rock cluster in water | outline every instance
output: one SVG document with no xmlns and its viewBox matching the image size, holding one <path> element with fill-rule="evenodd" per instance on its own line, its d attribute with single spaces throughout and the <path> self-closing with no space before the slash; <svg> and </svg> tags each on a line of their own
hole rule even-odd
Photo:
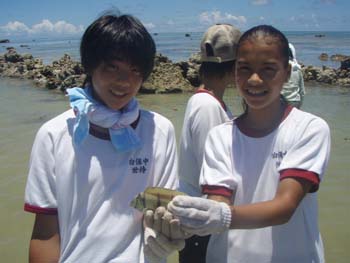
<svg viewBox="0 0 350 263">
<path fill-rule="evenodd" d="M 73 61 L 69 55 L 65 54 L 61 59 L 54 61 L 49 65 L 43 64 L 42 60 L 34 57 L 30 54 L 18 54 L 14 48 L 8 48 L 7 52 L 0 56 L 0 76 L 17 78 L 32 79 L 36 86 L 59 90 L 63 92 L 68 88 L 82 85 L 85 78 L 84 70 L 79 62 Z M 140 89 L 140 93 L 178 93 L 186 91 L 191 91 L 200 84 L 198 74 L 200 62 L 198 54 L 194 54 L 186 61 L 174 63 L 164 55 L 157 54 L 155 60 L 155 67 L 149 78 Z M 303 73 L 305 81 L 312 81 L 343 86 L 350 87 L 350 58 L 346 58 L 341 61 L 341 67 L 338 69 L 324 67 L 302 66 Z"/>
</svg>

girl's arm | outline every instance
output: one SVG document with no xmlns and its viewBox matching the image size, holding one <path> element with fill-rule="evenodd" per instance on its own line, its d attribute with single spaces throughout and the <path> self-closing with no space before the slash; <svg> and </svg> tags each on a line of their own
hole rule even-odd
<svg viewBox="0 0 350 263">
<path fill-rule="evenodd" d="M 59 230 L 58 219 L 57 215 L 36 214 L 35 222 L 34 224 L 33 231 L 30 243 L 29 254 L 29 263 L 44 262 L 50 262 L 54 263 L 59 261 L 60 251 L 60 239 Z"/>
<path fill-rule="evenodd" d="M 217 195 L 209 195 L 208 198 L 212 200 L 195 197 L 183 196 L 176 196 L 168 206 L 169 211 L 179 218 L 182 225 L 182 229 L 186 232 L 203 236 L 210 234 L 221 232 L 229 228 L 234 229 L 253 229 L 282 224 L 288 222 L 304 196 L 309 192 L 313 184 L 304 179 L 284 178 L 280 183 L 275 196 L 272 200 L 268 201 L 251 204 L 233 206 L 229 198 Z"/>
<path fill-rule="evenodd" d="M 304 179 L 294 178 L 286 178 L 281 181 L 278 188 L 274 199 L 268 201 L 251 204 L 234 206 L 230 206 L 231 214 L 232 215 L 230 229 L 246 229 L 259 228 L 287 223 L 290 219 L 301 201 L 310 190 L 312 186 L 311 182 Z"/>
</svg>

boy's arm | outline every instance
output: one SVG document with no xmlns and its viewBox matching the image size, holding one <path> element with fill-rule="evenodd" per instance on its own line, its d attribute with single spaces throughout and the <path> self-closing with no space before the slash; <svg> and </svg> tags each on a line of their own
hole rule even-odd
<svg viewBox="0 0 350 263">
<path fill-rule="evenodd" d="M 59 230 L 58 219 L 57 215 L 36 214 L 35 222 L 34 224 L 33 231 L 30 243 L 29 254 L 29 263 L 44 262 L 50 262 L 54 263 L 59 261 L 60 251 L 60 239 Z"/>
</svg>

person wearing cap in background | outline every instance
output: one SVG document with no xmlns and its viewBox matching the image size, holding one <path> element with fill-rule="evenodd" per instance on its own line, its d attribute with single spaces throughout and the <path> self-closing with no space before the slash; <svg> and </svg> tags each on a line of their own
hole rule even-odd
<svg viewBox="0 0 350 263">
<path fill-rule="evenodd" d="M 297 108 L 300 108 L 303 102 L 303 99 L 305 94 L 305 90 L 303 76 L 301 69 L 301 67 L 296 59 L 296 52 L 294 46 L 290 43 L 289 42 L 290 58 L 289 62 L 291 66 L 291 74 L 288 82 L 285 83 L 281 92 L 281 93 L 289 104 Z"/>
<path fill-rule="evenodd" d="M 226 105 L 223 100 L 224 93 L 226 88 L 234 83 L 234 68 L 236 56 L 236 48 L 241 32 L 235 27 L 229 24 L 217 24 L 208 28 L 203 37 L 201 43 L 201 62 L 199 73 L 201 84 L 200 86 L 188 101 L 184 118 L 180 142 L 179 155 L 179 179 L 180 183 L 179 190 L 189 195 L 198 197 L 202 196 L 202 190 L 199 184 L 199 177 L 202 164 L 205 140 L 210 129 L 233 118 L 231 111 Z M 196 235 L 186 240 L 186 247 L 180 252 L 179 259 L 180 263 L 189 262 L 205 262 L 207 244 L 210 236 L 200 237 Z M 210 189 L 206 189 L 206 194 L 210 193 Z"/>
</svg>

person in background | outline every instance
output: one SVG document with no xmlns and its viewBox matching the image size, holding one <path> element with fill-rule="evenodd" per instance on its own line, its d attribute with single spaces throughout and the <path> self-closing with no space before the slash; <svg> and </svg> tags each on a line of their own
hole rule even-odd
<svg viewBox="0 0 350 263">
<path fill-rule="evenodd" d="M 201 55 L 201 63 L 199 71 L 200 80 L 202 84 L 188 101 L 185 113 L 180 142 L 179 153 L 179 175 L 180 185 L 179 190 L 189 195 L 198 197 L 202 195 L 202 190 L 199 184 L 199 178 L 203 157 L 205 140 L 210 129 L 233 118 L 231 111 L 224 102 L 223 98 L 226 88 L 234 84 L 234 67 L 236 56 L 236 49 L 239 38 L 241 34 L 237 28 L 228 24 L 217 24 L 210 27 L 204 34 L 200 45 Z M 180 253 L 179 259 L 181 263 L 192 262 L 205 262 L 206 249 L 209 238 L 209 236 L 202 237 L 194 236 L 186 240 L 186 246 Z"/>
<path fill-rule="evenodd" d="M 175 217 L 179 219 L 182 229 L 188 233 L 200 235 L 212 234 L 209 243 L 207 253 L 207 262 L 230 263 L 242 262 L 305 263 L 325 261 L 322 241 L 318 225 L 318 210 L 317 193 L 328 163 L 330 151 L 330 131 L 326 122 L 321 118 L 288 105 L 280 94 L 284 83 L 288 81 L 290 72 L 288 40 L 280 31 L 271 26 L 261 25 L 250 29 L 243 34 L 238 43 L 236 63 L 236 85 L 246 105 L 244 113 L 232 121 L 213 128 L 209 133 L 206 142 L 200 181 L 204 193 L 208 194 L 208 199 L 188 196 L 176 196 L 168 205 L 168 210 Z M 229 197 L 221 193 L 230 193 Z"/>
<path fill-rule="evenodd" d="M 296 54 L 294 46 L 290 43 L 289 44 L 290 58 L 289 62 L 291 66 L 291 74 L 289 80 L 283 86 L 281 93 L 289 104 L 295 107 L 300 108 L 302 105 L 305 93 L 305 90 L 303 76 L 302 72 L 301 67 L 296 59 Z"/>
<path fill-rule="evenodd" d="M 138 19 L 129 15 L 106 13 L 93 22 L 86 30 L 82 37 L 80 49 L 81 61 L 87 75 L 84 87 L 67 89 L 67 94 L 72 108 L 45 123 L 38 131 L 33 145 L 25 194 L 25 210 L 36 214 L 30 245 L 29 262 L 92 262 L 96 263 L 113 262 L 154 262 L 153 251 L 162 246 L 181 249 L 184 243 L 171 240 L 160 234 L 149 238 L 149 243 L 144 245 L 143 213 L 130 207 L 130 201 L 148 186 L 156 186 L 174 189 L 178 187 L 176 147 L 174 128 L 170 121 L 157 113 L 141 109 L 135 97 L 142 84 L 148 77 L 153 69 L 155 52 L 155 43 L 150 35 Z"/>
</svg>

